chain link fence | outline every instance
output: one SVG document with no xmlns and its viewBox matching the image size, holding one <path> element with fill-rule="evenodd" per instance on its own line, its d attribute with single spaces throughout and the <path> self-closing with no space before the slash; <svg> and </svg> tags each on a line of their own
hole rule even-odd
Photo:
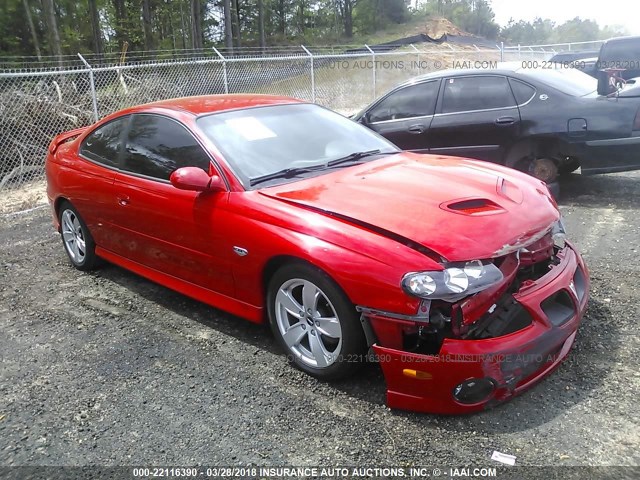
<svg viewBox="0 0 640 480">
<path fill-rule="evenodd" d="M 500 46 L 505 61 L 516 60 L 526 60 L 530 59 L 537 60 L 543 60 L 549 58 L 557 53 L 564 52 L 589 52 L 595 57 L 597 57 L 597 53 L 604 42 L 604 40 L 568 43 L 564 43 L 524 46 L 520 45 L 514 46 Z"/>
<path fill-rule="evenodd" d="M 106 56 L 66 57 L 47 62 L 13 58 L 0 62 L 0 191 L 23 186 L 28 183 L 43 180 L 46 150 L 53 137 L 62 132 L 87 125 L 117 110 L 138 104 L 176 97 L 228 93 L 258 93 L 291 96 L 320 104 L 344 114 L 354 113 L 400 82 L 415 76 L 444 68 L 494 67 L 496 61 L 550 57 L 551 49 L 544 50 L 522 47 L 516 51 L 499 46 L 492 50 L 443 44 L 418 47 L 410 44 L 392 51 L 377 52 L 368 47 L 355 49 L 346 47 L 293 47 L 257 49 L 168 52 L 149 52 L 128 55 L 126 59 L 118 55 Z"/>
</svg>

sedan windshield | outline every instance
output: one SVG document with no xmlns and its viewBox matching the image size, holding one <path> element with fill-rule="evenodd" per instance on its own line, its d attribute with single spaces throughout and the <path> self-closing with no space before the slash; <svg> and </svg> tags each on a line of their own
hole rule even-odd
<svg viewBox="0 0 640 480">
<path fill-rule="evenodd" d="M 398 151 L 397 147 L 368 129 L 334 112 L 313 104 L 287 104 L 252 108 L 208 115 L 197 119 L 198 126 L 219 149 L 236 174 L 246 187 L 254 185 L 263 179 L 287 178 L 308 173 L 369 160 L 379 153 L 394 153 Z"/>
<path fill-rule="evenodd" d="M 597 90 L 597 80 L 589 75 L 582 72 L 574 68 L 563 68 L 559 65 L 557 68 L 541 69 L 529 69 L 521 68 L 517 70 L 517 73 L 521 73 L 558 90 L 566 94 L 574 96 L 587 96 Z"/>
</svg>

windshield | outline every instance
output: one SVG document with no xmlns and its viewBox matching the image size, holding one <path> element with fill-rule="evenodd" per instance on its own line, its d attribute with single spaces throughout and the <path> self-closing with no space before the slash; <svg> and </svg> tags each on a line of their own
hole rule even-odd
<svg viewBox="0 0 640 480">
<path fill-rule="evenodd" d="M 197 121 L 199 127 L 210 140 L 218 147 L 233 170 L 245 186 L 250 186 L 252 180 L 287 169 L 308 169 L 315 172 L 323 169 L 330 162 L 358 152 L 379 151 L 384 154 L 398 151 L 397 147 L 368 129 L 334 112 L 313 104 L 289 104 L 245 109 L 202 116 Z M 363 158 L 358 157 L 357 161 L 365 161 L 371 157 Z"/>
<path fill-rule="evenodd" d="M 521 68 L 516 71 L 519 73 L 524 74 L 538 81 L 548 85 L 566 94 L 574 96 L 585 96 L 597 91 L 597 80 L 589 75 L 582 72 L 574 68 L 563 68 L 559 66 L 556 68 L 534 69 L 527 69 Z"/>
</svg>

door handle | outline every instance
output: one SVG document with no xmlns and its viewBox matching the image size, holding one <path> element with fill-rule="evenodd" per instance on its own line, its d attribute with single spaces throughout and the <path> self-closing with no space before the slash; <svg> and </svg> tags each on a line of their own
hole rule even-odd
<svg viewBox="0 0 640 480">
<path fill-rule="evenodd" d="M 413 125 L 408 128 L 408 132 L 412 134 L 422 134 L 427 129 L 422 125 Z"/>
<path fill-rule="evenodd" d="M 517 120 L 513 117 L 500 117 L 495 120 L 495 124 L 498 125 L 513 125 L 515 122 Z"/>
<path fill-rule="evenodd" d="M 120 206 L 127 206 L 130 202 L 130 197 L 125 195 L 121 196 L 119 196 L 117 197 L 117 201 Z"/>
</svg>

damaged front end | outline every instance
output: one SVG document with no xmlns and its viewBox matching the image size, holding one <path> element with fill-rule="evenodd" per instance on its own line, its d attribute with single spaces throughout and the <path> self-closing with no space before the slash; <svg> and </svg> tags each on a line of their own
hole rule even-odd
<svg viewBox="0 0 640 480">
<path fill-rule="evenodd" d="M 538 381 L 560 364 L 567 355 L 573 343 L 579 323 L 587 305 L 589 284 L 588 272 L 580 255 L 572 245 L 564 241 L 563 228 L 559 225 L 528 239 L 529 243 L 506 246 L 501 255 L 482 263 L 490 285 L 473 291 L 473 277 L 482 278 L 479 265 L 475 263 L 476 270 L 464 270 L 464 265 L 449 267 L 446 281 L 453 282 L 451 290 L 464 287 L 462 295 L 431 294 L 445 299 L 422 299 L 415 316 L 401 316 L 359 307 L 364 323 L 370 327 L 370 336 L 376 340 L 373 348 L 384 373 L 387 384 L 387 402 L 390 407 L 425 412 L 451 414 L 482 410 L 518 394 Z M 437 288 L 423 278 L 419 278 L 421 292 L 437 292 Z M 467 273 L 455 279 L 458 267 Z"/>
</svg>

